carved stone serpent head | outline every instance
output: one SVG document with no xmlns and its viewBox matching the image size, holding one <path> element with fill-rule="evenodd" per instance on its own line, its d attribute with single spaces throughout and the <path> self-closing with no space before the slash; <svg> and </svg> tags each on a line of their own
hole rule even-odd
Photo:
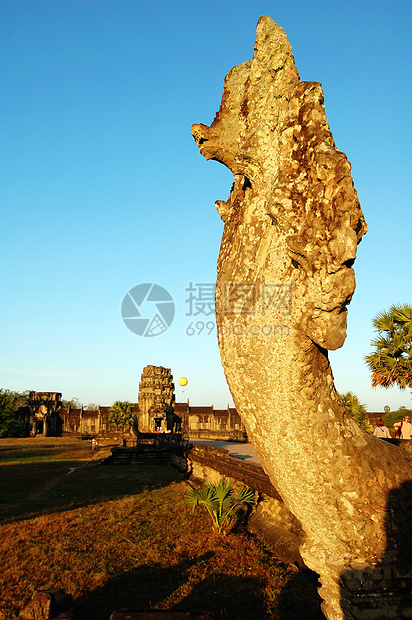
<svg viewBox="0 0 412 620">
<path fill-rule="evenodd" d="M 234 183 L 228 200 L 215 202 L 225 226 L 218 266 L 218 282 L 244 281 L 290 283 L 293 288 L 293 315 L 290 320 L 292 326 L 323 348 L 332 350 L 341 347 L 346 337 L 347 306 L 350 302 L 355 288 L 353 265 L 358 245 L 367 228 L 353 184 L 350 164 L 345 155 L 337 149 L 327 122 L 321 85 L 316 82 L 301 82 L 295 66 L 290 44 L 283 30 L 267 16 L 259 19 L 253 60 L 233 68 L 226 76 L 221 105 L 211 126 L 193 124 L 192 133 L 203 157 L 221 162 L 231 170 L 234 176 Z M 217 294 L 217 313 L 221 301 Z"/>
</svg>

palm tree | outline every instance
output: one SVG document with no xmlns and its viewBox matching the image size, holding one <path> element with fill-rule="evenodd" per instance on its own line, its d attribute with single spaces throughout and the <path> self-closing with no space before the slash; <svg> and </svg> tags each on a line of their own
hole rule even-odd
<svg viewBox="0 0 412 620">
<path fill-rule="evenodd" d="M 372 323 L 379 335 L 371 344 L 376 350 L 369 355 L 365 356 L 365 360 L 371 372 L 371 382 L 373 387 L 380 386 L 387 388 L 394 384 L 403 389 L 412 386 L 412 306 L 404 305 L 392 305 L 388 312 L 384 311 L 378 313 Z"/>
<path fill-rule="evenodd" d="M 116 401 L 109 410 L 109 414 L 108 423 L 114 426 L 122 427 L 122 433 L 125 426 L 130 426 L 133 421 L 133 417 L 134 413 L 133 406 L 130 402 L 126 401 Z"/>
<path fill-rule="evenodd" d="M 207 510 L 212 519 L 212 526 L 219 535 L 225 525 L 229 526 L 233 519 L 237 508 L 242 504 L 253 506 L 255 502 L 255 491 L 243 485 L 235 498 L 234 494 L 232 482 L 228 481 L 222 476 L 219 484 L 206 483 L 199 491 L 191 486 L 188 487 L 188 501 L 194 510 L 197 506 L 204 506 Z"/>
<path fill-rule="evenodd" d="M 370 426 L 367 419 L 366 412 L 366 405 L 360 403 L 359 398 L 352 392 L 350 391 L 340 395 L 344 406 L 347 412 L 364 431 L 370 432 Z"/>
</svg>

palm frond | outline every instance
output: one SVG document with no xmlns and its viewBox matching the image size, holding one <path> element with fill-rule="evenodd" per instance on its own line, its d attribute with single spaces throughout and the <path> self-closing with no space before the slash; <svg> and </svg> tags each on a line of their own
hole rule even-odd
<svg viewBox="0 0 412 620">
<path fill-rule="evenodd" d="M 220 534 L 225 525 L 229 525 L 232 521 L 236 510 L 241 504 L 253 505 L 255 494 L 253 490 L 243 485 L 235 498 L 232 483 L 223 476 L 218 484 L 206 483 L 199 491 L 190 485 L 188 488 L 188 503 L 192 506 L 193 510 L 198 506 L 204 506 L 208 511 L 211 517 L 213 528 Z"/>
<path fill-rule="evenodd" d="M 390 306 L 388 311 L 379 312 L 373 321 L 374 328 L 380 333 L 371 343 L 375 351 L 365 357 L 365 361 L 371 372 L 371 382 L 373 387 L 381 386 L 387 388 L 394 384 L 403 389 L 412 386 L 412 308 L 409 304 L 399 304 Z"/>
</svg>

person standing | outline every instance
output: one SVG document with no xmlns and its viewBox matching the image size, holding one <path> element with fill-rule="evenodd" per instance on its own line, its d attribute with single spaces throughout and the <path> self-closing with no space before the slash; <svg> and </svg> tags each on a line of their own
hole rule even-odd
<svg viewBox="0 0 412 620">
<path fill-rule="evenodd" d="M 407 416 L 405 416 L 402 422 L 393 423 L 395 428 L 400 428 L 401 434 L 401 439 L 405 439 L 410 440 L 412 435 L 412 425 L 410 422 L 410 418 Z"/>
<path fill-rule="evenodd" d="M 374 436 L 381 438 L 391 438 L 391 436 L 388 428 L 385 426 L 383 418 L 379 418 L 377 422 L 377 425 L 373 433 Z"/>
</svg>

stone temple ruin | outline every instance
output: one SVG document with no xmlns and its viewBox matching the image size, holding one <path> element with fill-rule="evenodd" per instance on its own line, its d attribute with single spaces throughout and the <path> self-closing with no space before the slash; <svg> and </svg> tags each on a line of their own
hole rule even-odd
<svg viewBox="0 0 412 620">
<path fill-rule="evenodd" d="M 138 422 L 138 427 L 141 432 L 150 432 L 171 430 L 188 434 L 194 439 L 210 439 L 243 441 L 247 439 L 246 430 L 236 409 L 229 406 L 225 409 L 216 409 L 213 405 L 203 406 L 192 406 L 189 401 L 176 403 L 173 378 L 171 369 L 160 366 L 148 365 L 143 370 L 139 384 L 138 403 L 132 403 Z M 38 395 L 33 401 L 33 408 L 46 407 L 48 412 L 46 424 L 38 414 L 38 419 L 28 411 L 27 415 L 32 415 L 31 424 L 32 434 L 54 435 L 59 434 L 77 437 L 108 437 L 113 438 L 126 436 L 135 437 L 132 428 L 128 429 L 114 427 L 109 424 L 109 406 L 100 406 L 96 409 L 74 408 L 62 404 L 61 393 L 33 393 Z M 40 416 L 46 415 L 40 412 Z"/>
<path fill-rule="evenodd" d="M 61 434 L 62 428 L 60 413 L 62 405 L 62 394 L 54 392 L 42 392 L 30 391 L 28 403 L 30 409 L 29 420 L 29 431 L 32 436 L 40 435 L 49 436 L 57 436 Z"/>
<path fill-rule="evenodd" d="M 175 421 L 173 415 L 173 405 L 175 399 L 173 377 L 169 368 L 159 367 L 148 365 L 143 370 L 139 387 L 139 394 L 138 398 L 139 412 L 138 417 L 139 429 L 145 429 L 152 432 L 161 429 L 163 425 L 163 430 L 173 430 L 174 426 L 179 421 Z"/>
<path fill-rule="evenodd" d="M 139 387 L 137 419 L 140 431 L 146 431 L 153 432 L 157 430 L 177 432 L 182 432 L 190 435 L 192 439 L 213 439 L 243 441 L 247 439 L 246 430 L 236 409 L 229 406 L 225 409 L 215 409 L 213 405 L 207 406 L 190 406 L 189 401 L 181 403 L 175 401 L 174 385 L 171 369 L 160 366 L 147 365 L 143 370 Z"/>
<path fill-rule="evenodd" d="M 346 336 L 347 308 L 355 289 L 354 264 L 357 246 L 367 229 L 354 186 L 347 157 L 336 148 L 325 114 L 323 90 L 318 82 L 301 82 L 285 31 L 267 16 L 259 19 L 253 59 L 231 70 L 225 80 L 221 105 L 211 126 L 194 125 L 191 131 L 203 157 L 223 162 L 234 174 L 234 184 L 228 200 L 215 202 L 225 224 L 218 263 L 216 306 L 219 343 L 223 367 L 236 406 L 267 475 L 302 528 L 305 538 L 300 550 L 306 565 L 320 575 L 323 613 L 330 619 L 412 618 L 412 540 L 409 527 L 412 510 L 412 456 L 362 431 L 348 415 L 335 388 L 327 351 L 342 347 Z"/>
</svg>

